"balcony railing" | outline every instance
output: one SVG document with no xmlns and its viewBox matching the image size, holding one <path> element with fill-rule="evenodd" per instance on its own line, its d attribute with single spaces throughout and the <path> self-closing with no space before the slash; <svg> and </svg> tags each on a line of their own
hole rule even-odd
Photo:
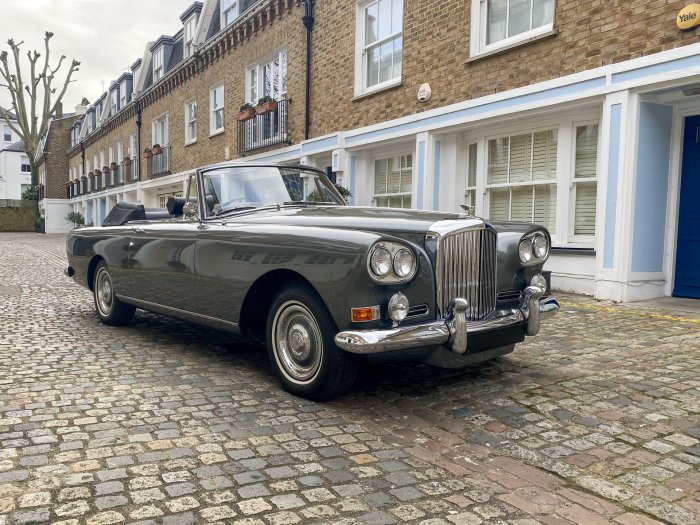
<svg viewBox="0 0 700 525">
<path fill-rule="evenodd" d="M 170 174 L 170 147 L 165 145 L 162 149 L 162 153 L 152 156 L 148 161 L 148 174 L 149 178 L 152 178 Z"/>
<path fill-rule="evenodd" d="M 261 115 L 257 115 L 252 119 L 238 122 L 238 151 L 240 156 L 244 156 L 248 153 L 257 150 L 280 144 L 291 144 L 288 134 L 288 111 L 290 100 L 282 99 L 277 102 L 277 109 L 272 112 Z"/>
</svg>

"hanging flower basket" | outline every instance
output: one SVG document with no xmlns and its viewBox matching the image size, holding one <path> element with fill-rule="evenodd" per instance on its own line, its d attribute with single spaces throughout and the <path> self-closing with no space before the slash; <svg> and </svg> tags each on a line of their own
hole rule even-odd
<svg viewBox="0 0 700 525">
<path fill-rule="evenodd" d="M 256 113 L 259 115 L 268 114 L 266 113 L 274 112 L 277 108 L 277 102 L 270 97 L 262 97 L 258 102 L 256 109 Z"/>
<path fill-rule="evenodd" d="M 238 119 L 239 121 L 244 122 L 250 120 L 254 118 L 256 114 L 256 109 L 251 107 L 250 109 L 247 109 L 239 112 Z"/>
<path fill-rule="evenodd" d="M 144 157 L 147 158 L 151 158 L 153 155 L 152 151 L 150 148 L 146 148 L 144 151 Z"/>
<path fill-rule="evenodd" d="M 162 147 L 158 144 L 156 144 L 152 146 L 151 151 L 152 155 L 157 155 L 162 154 Z"/>
<path fill-rule="evenodd" d="M 107 166 L 103 166 L 102 171 L 103 173 L 107 174 L 109 171 L 109 167 Z"/>
<path fill-rule="evenodd" d="M 111 162 L 110 167 L 112 170 L 116 170 L 118 165 L 117 164 L 116 162 Z"/>
<path fill-rule="evenodd" d="M 132 161 L 131 162 L 131 158 L 127 157 L 125 157 L 122 162 L 122 165 L 125 166 L 130 166 Z"/>
</svg>

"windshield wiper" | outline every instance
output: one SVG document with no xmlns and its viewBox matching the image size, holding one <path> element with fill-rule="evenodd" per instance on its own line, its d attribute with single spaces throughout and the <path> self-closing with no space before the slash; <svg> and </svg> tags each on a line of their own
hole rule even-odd
<svg viewBox="0 0 700 525">
<path fill-rule="evenodd" d="M 301 205 L 339 205 L 339 203 L 328 201 L 308 201 L 303 200 L 299 201 L 288 201 L 282 203 L 286 206 Z"/>
<path fill-rule="evenodd" d="M 239 207 L 226 208 L 222 208 L 213 214 L 216 217 L 224 213 L 239 211 L 245 210 L 254 209 L 258 208 L 258 206 L 237 206 Z"/>
</svg>

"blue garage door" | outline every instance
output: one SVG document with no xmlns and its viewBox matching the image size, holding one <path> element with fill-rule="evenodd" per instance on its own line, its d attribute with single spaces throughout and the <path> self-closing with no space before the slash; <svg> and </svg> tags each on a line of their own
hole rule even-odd
<svg viewBox="0 0 700 525">
<path fill-rule="evenodd" d="M 676 271 L 673 295 L 681 297 L 700 298 L 700 115 L 686 118 L 685 122 L 682 167 L 678 233 L 676 259 Z"/>
</svg>

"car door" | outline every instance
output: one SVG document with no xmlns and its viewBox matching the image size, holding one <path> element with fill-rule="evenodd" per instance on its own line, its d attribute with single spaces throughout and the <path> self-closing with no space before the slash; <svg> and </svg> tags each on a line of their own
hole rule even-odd
<svg viewBox="0 0 700 525">
<path fill-rule="evenodd" d="M 169 220 L 165 221 L 149 221 L 130 223 L 131 231 L 129 246 L 129 267 L 123 288 L 124 294 L 137 300 L 187 312 L 194 311 L 194 267 L 196 222 L 184 220 Z"/>
</svg>

